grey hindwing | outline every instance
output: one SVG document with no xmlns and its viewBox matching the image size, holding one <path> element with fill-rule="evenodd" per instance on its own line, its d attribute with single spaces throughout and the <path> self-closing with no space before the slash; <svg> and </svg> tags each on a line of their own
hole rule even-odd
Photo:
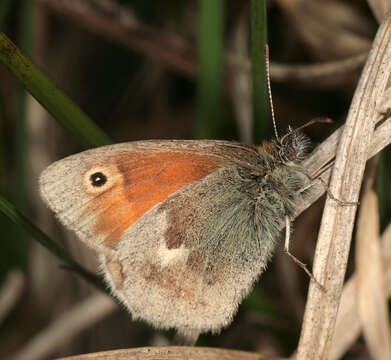
<svg viewBox="0 0 391 360">
<path fill-rule="evenodd" d="M 191 250 L 187 266 L 203 273 L 204 280 L 211 285 L 222 277 L 227 277 L 233 272 L 252 272 L 256 277 L 265 266 L 272 253 L 275 246 L 275 240 L 278 235 L 281 222 L 284 218 L 283 214 L 279 213 L 273 199 L 263 193 L 261 180 L 254 186 L 256 179 L 243 176 L 243 171 L 238 171 L 238 167 L 234 167 L 221 169 L 200 181 L 193 184 L 170 197 L 164 203 L 162 208 L 168 211 L 169 221 L 172 225 L 165 235 L 168 248 L 174 248 L 179 247 L 183 244 Z"/>
</svg>

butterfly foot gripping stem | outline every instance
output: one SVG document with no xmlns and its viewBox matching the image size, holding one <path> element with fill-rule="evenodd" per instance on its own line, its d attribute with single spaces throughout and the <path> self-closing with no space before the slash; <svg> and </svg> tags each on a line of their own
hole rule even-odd
<svg viewBox="0 0 391 360">
<path fill-rule="evenodd" d="M 341 206 L 358 206 L 359 204 L 359 202 L 350 202 L 338 199 L 338 198 L 334 196 L 332 192 L 330 190 L 326 182 L 320 177 L 319 177 L 315 180 L 317 180 L 324 186 L 327 193 L 330 198 L 334 201 Z"/>
<path fill-rule="evenodd" d="M 307 265 L 302 262 L 295 256 L 291 253 L 289 249 L 290 237 L 290 219 L 286 215 L 285 219 L 286 223 L 286 227 L 285 234 L 286 234 L 285 241 L 284 249 L 288 256 L 300 267 L 301 267 L 310 278 L 312 280 L 317 284 L 322 291 L 326 291 L 323 285 L 317 280 L 313 274 L 307 267 Z"/>
</svg>

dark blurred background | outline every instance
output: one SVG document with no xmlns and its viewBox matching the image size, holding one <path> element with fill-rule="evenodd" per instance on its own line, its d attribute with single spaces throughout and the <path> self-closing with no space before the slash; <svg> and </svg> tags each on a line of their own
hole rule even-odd
<svg viewBox="0 0 391 360">
<path fill-rule="evenodd" d="M 264 117 L 252 116 L 254 103 L 251 94 L 252 74 L 250 69 L 251 41 L 251 2 L 244 0 L 217 1 L 213 10 L 204 1 L 86 0 L 0 0 L 0 27 L 7 35 L 116 142 L 144 139 L 173 139 L 216 138 L 258 143 L 273 136 L 271 119 L 267 110 Z M 267 29 L 270 52 L 272 88 L 278 129 L 282 132 L 289 126 L 298 127 L 314 117 L 325 116 L 333 118 L 334 125 L 318 124 L 305 130 L 316 146 L 344 122 L 357 81 L 378 25 L 366 1 L 311 1 L 276 0 L 267 2 Z M 15 293 L 10 310 L 0 317 L 0 357 L 5 358 L 23 349 L 25 358 L 47 358 L 112 349 L 170 343 L 173 333 L 169 331 L 158 331 L 141 322 L 135 321 L 119 306 L 107 306 L 103 316 L 88 308 L 83 313 L 91 313 L 92 319 L 69 332 L 51 326 L 62 323 L 81 302 L 96 296 L 97 291 L 77 275 L 63 268 L 60 261 L 0 214 L 0 287 L 13 284 Z M 7 198 L 91 271 L 97 271 L 94 254 L 57 223 L 39 198 L 37 180 L 40 172 L 51 162 L 84 149 L 34 100 L 25 93 L 19 83 L 0 64 L 0 190 Z M 248 350 L 277 355 L 289 355 L 297 345 L 309 278 L 283 253 L 280 245 L 272 262 L 240 309 L 232 324 L 218 336 L 203 335 L 197 344 Z M 291 251 L 304 262 L 311 265 L 323 203 L 321 199 L 295 221 Z M 389 218 L 390 194 L 387 190 L 390 151 L 383 151 L 378 187 L 381 195 L 381 214 L 383 226 Z M 217 71 L 202 65 L 209 54 L 216 57 Z M 52 345 L 46 353 L 33 356 L 35 347 L 42 350 L 45 346 L 36 339 Z M 346 358 L 354 358 L 362 349 L 358 342 Z M 217 27 L 206 28 L 208 16 L 213 18 Z M 265 108 L 267 104 L 263 98 L 258 100 Z M 201 46 L 209 41 L 211 48 Z M 47 334 L 61 334 L 54 338 Z"/>
</svg>

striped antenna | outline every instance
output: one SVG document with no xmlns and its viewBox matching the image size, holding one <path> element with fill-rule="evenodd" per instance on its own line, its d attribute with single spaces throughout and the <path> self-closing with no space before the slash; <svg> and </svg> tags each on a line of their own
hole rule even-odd
<svg viewBox="0 0 391 360">
<path fill-rule="evenodd" d="M 269 47 L 267 43 L 265 46 L 265 55 L 266 73 L 268 92 L 269 102 L 272 119 L 274 131 L 277 141 L 279 141 L 280 140 L 278 135 L 275 118 L 273 102 L 272 97 L 271 86 L 270 77 L 270 73 L 269 52 Z"/>
</svg>

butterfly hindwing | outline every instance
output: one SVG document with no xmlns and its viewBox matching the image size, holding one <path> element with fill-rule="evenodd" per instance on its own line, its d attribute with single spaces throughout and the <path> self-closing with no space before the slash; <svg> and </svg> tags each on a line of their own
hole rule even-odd
<svg viewBox="0 0 391 360">
<path fill-rule="evenodd" d="M 191 326 L 201 331 L 212 330 L 217 331 L 230 322 L 237 309 L 238 305 L 264 267 L 273 247 L 273 241 L 260 250 L 261 235 L 254 223 L 255 219 L 255 201 L 253 197 L 246 195 L 248 180 L 241 178 L 236 165 L 221 168 L 198 181 L 177 191 L 147 213 L 124 233 L 124 239 L 132 239 L 120 242 L 117 254 L 117 262 L 121 264 L 125 283 L 117 289 L 120 297 L 135 316 L 149 319 L 155 326 L 185 329 Z"/>
</svg>

